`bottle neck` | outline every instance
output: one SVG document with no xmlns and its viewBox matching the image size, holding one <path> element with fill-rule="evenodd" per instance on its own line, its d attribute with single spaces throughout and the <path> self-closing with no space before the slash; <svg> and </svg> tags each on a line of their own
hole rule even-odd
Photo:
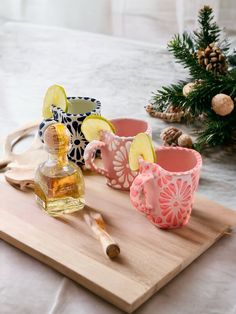
<svg viewBox="0 0 236 314">
<path fill-rule="evenodd" d="M 48 160 L 51 162 L 55 163 L 58 167 L 62 167 L 67 165 L 68 163 L 68 159 L 66 150 L 65 152 L 61 152 L 60 154 L 53 152 L 54 153 L 50 152 L 49 151 L 49 155 Z"/>
</svg>

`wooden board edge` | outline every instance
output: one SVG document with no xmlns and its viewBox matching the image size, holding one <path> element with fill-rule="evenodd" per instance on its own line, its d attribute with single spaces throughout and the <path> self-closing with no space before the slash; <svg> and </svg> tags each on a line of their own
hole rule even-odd
<svg viewBox="0 0 236 314">
<path fill-rule="evenodd" d="M 121 299 L 117 296 L 114 297 L 114 295 L 108 291 L 102 288 L 97 286 L 87 278 L 83 278 L 83 285 L 79 281 L 80 275 L 72 270 L 63 265 L 47 256 L 37 251 L 23 243 L 3 232 L 0 232 L 0 239 L 11 245 L 16 248 L 46 265 L 75 282 L 83 287 L 87 289 L 92 293 L 100 297 L 105 301 L 128 313 L 133 313 L 133 304 L 128 302 L 123 299 Z M 108 294 L 110 294 L 109 299 L 104 296 Z"/>
<path fill-rule="evenodd" d="M 211 247 L 223 237 L 225 236 L 225 234 L 232 231 L 232 226 L 226 226 L 224 230 L 215 238 L 210 241 L 204 246 L 199 251 L 194 257 L 190 259 L 185 263 L 176 268 L 172 271 L 169 273 L 168 278 L 166 277 L 161 281 L 157 284 L 150 288 L 142 297 L 138 299 L 131 305 L 128 313 L 132 313 L 145 303 L 148 300 L 153 296 L 160 290 L 165 286 L 172 280 L 180 274 L 189 266 L 203 254 Z"/>
<path fill-rule="evenodd" d="M 210 214 L 212 218 L 213 219 L 214 219 L 215 213 L 215 208 L 217 208 L 218 215 L 222 216 L 221 217 L 221 221 L 226 224 L 233 228 L 234 227 L 236 227 L 236 209 L 232 209 L 228 208 L 223 205 L 212 200 L 201 194 L 197 193 L 196 193 L 195 197 L 195 201 L 193 206 L 193 210 L 195 209 L 195 205 L 197 202 L 197 207 L 204 203 L 204 206 L 207 207 L 208 214 Z"/>
<path fill-rule="evenodd" d="M 128 313 L 132 313 L 133 304 L 136 300 L 141 298 L 144 293 L 143 292 L 148 290 L 148 287 L 137 282 L 132 280 L 136 286 L 142 290 L 136 297 L 131 300 L 120 297 L 116 294 L 100 286 L 89 279 L 80 274 L 64 265 L 58 261 L 38 251 L 29 245 L 19 240 L 11 234 L 4 231 L 0 223 L 0 239 L 39 261 L 55 270 L 69 278 L 78 284 L 84 287 L 107 302 Z M 10 216 L 9 219 L 19 219 L 9 214 L 6 214 Z"/>
<path fill-rule="evenodd" d="M 202 247 L 198 254 L 194 258 L 190 259 L 184 264 L 177 267 L 170 273 L 168 278 L 165 277 L 162 281 L 150 288 L 143 294 L 136 298 L 133 303 L 128 303 L 128 302 L 113 295 L 108 291 L 102 288 L 94 286 L 95 284 L 85 277 L 86 281 L 82 286 L 109 303 L 116 306 L 127 313 L 132 313 L 145 303 L 149 299 L 173 279 L 180 274 L 185 269 L 195 260 L 199 257 L 204 253 L 219 240 L 224 236 L 225 232 L 229 232 L 233 229 L 229 225 L 219 236 L 212 241 L 209 242 L 206 246 Z M 0 230 L 0 238 L 4 241 L 13 246 L 43 263 L 74 281 L 80 285 L 79 278 L 80 277 L 77 273 L 56 261 L 32 248 L 12 237 L 6 233 Z M 109 292 L 109 300 L 105 297 Z"/>
</svg>

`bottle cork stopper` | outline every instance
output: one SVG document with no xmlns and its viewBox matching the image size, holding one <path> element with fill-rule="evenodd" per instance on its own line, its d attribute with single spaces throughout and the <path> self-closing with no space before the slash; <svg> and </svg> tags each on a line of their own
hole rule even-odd
<svg viewBox="0 0 236 314">
<path fill-rule="evenodd" d="M 70 145 L 70 134 L 65 125 L 60 123 L 54 123 L 56 124 L 49 125 L 46 129 L 44 133 L 44 142 L 47 147 L 52 150 L 58 151 L 62 151 L 68 150 L 68 149 Z"/>
</svg>

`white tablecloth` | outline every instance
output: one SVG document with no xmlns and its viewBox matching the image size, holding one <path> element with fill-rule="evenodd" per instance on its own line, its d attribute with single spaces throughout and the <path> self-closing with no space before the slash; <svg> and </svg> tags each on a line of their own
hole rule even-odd
<svg viewBox="0 0 236 314">
<path fill-rule="evenodd" d="M 164 122 L 148 117 L 143 108 L 148 101 L 152 92 L 163 85 L 185 77 L 186 73 L 177 65 L 166 51 L 157 46 L 87 33 L 56 28 L 49 28 L 13 23 L 7 23 L 0 26 L 0 93 L 1 97 L 0 112 L 0 138 L 19 126 L 40 116 L 42 100 L 46 88 L 52 84 L 58 83 L 64 86 L 68 95 L 74 96 L 78 95 L 94 97 L 102 101 L 102 114 L 107 117 L 127 116 L 147 119 L 152 125 L 154 139 L 158 144 L 160 131 L 166 126 Z M 48 313 L 52 314 L 95 313 L 122 313 L 118 309 L 97 297 L 82 287 L 53 270 L 0 240 L 0 314 L 37 314 Z M 234 231 L 231 236 L 227 236 L 216 244 L 141 307 L 136 313 L 187 313 L 223 313 L 231 314 L 236 313 L 236 239 Z M 217 149 L 213 154 L 209 152 L 203 156 L 204 163 L 199 190 L 203 194 L 231 208 L 235 208 L 236 191 L 236 159 L 232 150 Z"/>
</svg>

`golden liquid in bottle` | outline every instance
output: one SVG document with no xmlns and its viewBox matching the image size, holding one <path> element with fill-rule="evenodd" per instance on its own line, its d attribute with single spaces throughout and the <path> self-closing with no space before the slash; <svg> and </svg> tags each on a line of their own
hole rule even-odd
<svg viewBox="0 0 236 314">
<path fill-rule="evenodd" d="M 77 171 L 70 175 L 59 177 L 50 177 L 38 172 L 38 179 L 35 183 L 35 189 L 36 199 L 41 208 L 45 211 L 52 216 L 58 216 L 64 214 L 72 213 L 79 210 L 83 208 L 85 204 L 84 199 L 84 183 L 82 175 Z"/>
<path fill-rule="evenodd" d="M 52 216 L 59 216 L 77 211 L 83 208 L 85 203 L 84 200 L 84 178 L 81 169 L 72 163 L 68 161 L 67 154 L 70 144 L 70 135 L 65 125 L 57 123 L 50 126 L 45 130 L 44 137 L 45 146 L 46 146 L 49 153 L 48 160 L 41 164 L 39 166 L 36 172 L 35 179 L 35 193 L 37 202 L 45 212 Z"/>
</svg>

